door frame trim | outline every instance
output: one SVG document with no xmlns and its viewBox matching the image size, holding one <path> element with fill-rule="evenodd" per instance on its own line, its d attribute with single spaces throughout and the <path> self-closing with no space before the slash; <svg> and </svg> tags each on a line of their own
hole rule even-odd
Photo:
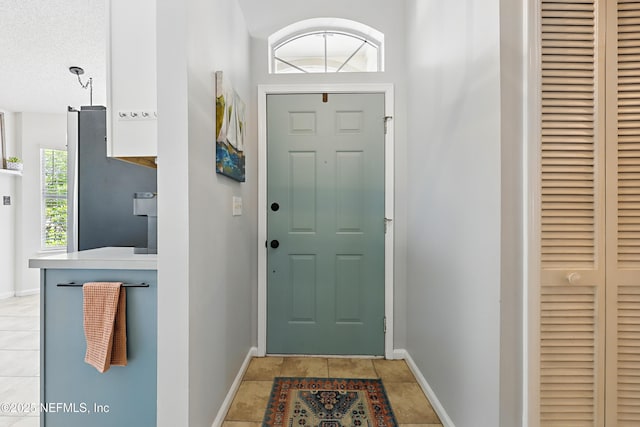
<svg viewBox="0 0 640 427">
<path fill-rule="evenodd" d="M 312 84 L 290 85 L 258 85 L 258 302 L 258 323 L 257 327 L 258 341 L 258 356 L 266 356 L 267 318 L 267 250 L 264 243 L 267 239 L 267 125 L 267 94 L 324 93 L 383 93 L 385 97 L 385 116 L 394 116 L 394 84 L 378 83 L 371 84 Z M 385 218 L 392 219 L 385 235 L 385 310 L 386 326 L 384 350 L 386 359 L 393 359 L 394 317 L 394 199 L 394 157 L 395 153 L 394 136 L 394 120 L 388 120 L 387 125 L 387 131 L 385 135 Z"/>
<path fill-rule="evenodd" d="M 524 66 L 525 78 L 524 92 L 523 133 L 525 147 L 523 151 L 524 159 L 523 163 L 524 217 L 525 234 L 524 238 L 523 271 L 524 288 L 523 297 L 523 350 L 523 427 L 538 427 L 540 422 L 540 307 L 541 257 L 540 253 L 541 243 L 541 225 L 539 220 L 541 209 L 541 168 L 539 157 L 541 150 L 541 135 L 540 128 L 542 107 L 540 95 L 542 88 L 540 31 L 542 18 L 540 9 L 537 1 L 528 1 L 524 10 L 524 51 L 529 60 Z"/>
</svg>

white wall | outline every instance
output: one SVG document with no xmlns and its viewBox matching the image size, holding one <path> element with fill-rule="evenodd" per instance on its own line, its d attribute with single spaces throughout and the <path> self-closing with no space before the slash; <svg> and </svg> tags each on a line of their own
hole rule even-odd
<svg viewBox="0 0 640 427">
<path fill-rule="evenodd" d="M 261 18 L 251 40 L 252 98 L 257 99 L 257 85 L 264 84 L 366 83 L 393 83 L 395 91 L 395 112 L 394 116 L 395 136 L 396 173 L 395 180 L 395 208 L 394 233 L 395 237 L 394 314 L 394 348 L 404 348 L 406 343 L 406 240 L 407 233 L 406 218 L 407 177 L 406 173 L 407 143 L 406 139 L 407 117 L 406 103 L 407 97 L 405 45 L 405 16 L 403 2 L 398 3 L 385 0 L 367 0 L 308 2 L 292 4 L 283 0 L 279 0 L 268 7 L 262 3 L 257 8 L 261 14 Z M 381 31 L 385 36 L 385 72 L 379 73 L 301 74 L 274 75 L 268 73 L 267 36 L 285 26 L 300 20 L 317 17 L 331 17 L 355 20 Z M 251 137 L 257 139 L 257 129 L 252 129 Z M 255 118 L 258 112 L 254 108 L 251 112 Z M 254 311 L 258 305 L 254 300 Z"/>
<path fill-rule="evenodd" d="M 66 149 L 66 114 L 26 113 L 16 113 L 16 151 L 23 161 L 23 176 L 16 181 L 16 295 L 27 295 L 39 291 L 39 269 L 28 269 L 28 259 L 37 255 L 41 248 L 41 203 L 40 170 L 40 148 L 47 148 Z"/>
<path fill-rule="evenodd" d="M 15 294 L 15 247 L 16 195 L 16 181 L 21 177 L 14 175 L 0 173 L 0 273 L 0 299 L 11 297 Z M 6 157 L 16 156 L 15 145 L 15 114 L 0 109 L 4 113 Z M 11 196 L 11 205 L 7 206 L 2 204 L 2 196 Z"/>
<path fill-rule="evenodd" d="M 158 427 L 189 425 L 189 267 L 189 162 L 188 151 L 189 137 L 188 133 L 187 58 L 187 30 L 186 8 L 183 3 L 172 0 L 157 0 L 157 76 L 158 90 L 157 94 L 158 122 L 158 236 L 158 342 L 157 379 Z"/>
<path fill-rule="evenodd" d="M 312 18 L 341 18 L 359 21 L 380 30 L 393 28 L 399 23 L 398 18 L 402 16 L 404 8 L 403 2 L 384 0 L 334 0 L 312 1 L 301 2 L 294 0 L 271 0 L 267 2 L 259 0 L 238 0 L 242 7 L 246 17 L 249 30 L 252 36 L 261 39 L 266 38 L 275 31 L 297 21 Z M 393 38 L 402 34 L 395 35 L 393 31 L 389 32 L 383 31 L 385 35 L 390 34 Z M 266 50 L 260 62 L 266 60 L 267 56 Z"/>
<path fill-rule="evenodd" d="M 214 71 L 223 69 L 251 112 L 254 108 L 250 88 L 249 38 L 242 14 L 235 0 L 190 0 L 183 2 L 158 0 L 158 105 L 159 127 L 158 155 L 159 221 L 159 338 L 158 382 L 159 426 L 187 425 L 197 427 L 210 426 L 248 351 L 256 343 L 252 339 L 252 295 L 256 289 L 257 207 L 257 152 L 255 138 L 249 138 L 246 145 L 246 183 L 241 184 L 215 173 L 215 99 Z M 234 195 L 243 197 L 244 213 L 241 217 L 231 217 L 231 200 Z M 255 128 L 255 118 L 248 117 L 248 125 Z"/>
<path fill-rule="evenodd" d="M 411 231 L 407 240 L 408 273 L 407 348 L 450 417 L 457 427 L 494 427 L 500 425 L 500 390 L 501 190 L 500 9 L 499 0 L 466 0 L 451 2 L 432 0 L 406 0 L 409 85 L 408 174 L 408 227 Z"/>
<path fill-rule="evenodd" d="M 0 109 L 4 113 L 5 125 L 5 139 L 6 157 L 18 156 L 16 136 L 16 113 L 11 112 Z"/>
<path fill-rule="evenodd" d="M 0 173 L 0 273 L 0 299 L 8 298 L 14 296 L 15 292 L 14 280 L 15 278 L 15 224 L 16 212 L 15 203 L 16 199 L 15 186 L 15 180 L 20 178 L 13 175 Z M 12 204 L 9 206 L 2 205 L 2 196 L 10 196 Z"/>
</svg>

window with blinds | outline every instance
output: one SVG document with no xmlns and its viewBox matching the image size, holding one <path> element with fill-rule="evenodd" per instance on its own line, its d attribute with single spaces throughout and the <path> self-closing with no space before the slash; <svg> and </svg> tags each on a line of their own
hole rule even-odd
<svg viewBox="0 0 640 427">
<path fill-rule="evenodd" d="M 42 188 L 41 241 L 41 245 L 43 250 L 62 249 L 66 248 L 67 240 L 67 153 L 65 150 L 49 149 L 41 149 L 41 184 Z"/>
</svg>

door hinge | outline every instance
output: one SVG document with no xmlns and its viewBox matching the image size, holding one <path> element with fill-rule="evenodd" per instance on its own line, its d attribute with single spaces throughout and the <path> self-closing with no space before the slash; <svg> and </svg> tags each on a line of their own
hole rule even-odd
<svg viewBox="0 0 640 427">
<path fill-rule="evenodd" d="M 390 225 L 393 220 L 385 217 L 384 220 L 384 231 L 386 235 L 388 231 L 388 229 Z"/>
<path fill-rule="evenodd" d="M 387 125 L 388 121 L 392 120 L 393 118 L 393 116 L 385 116 L 383 120 L 384 120 L 384 133 L 387 134 Z"/>
<path fill-rule="evenodd" d="M 387 329 L 387 321 L 386 317 L 387 316 L 383 317 L 383 331 L 386 335 Z"/>
</svg>

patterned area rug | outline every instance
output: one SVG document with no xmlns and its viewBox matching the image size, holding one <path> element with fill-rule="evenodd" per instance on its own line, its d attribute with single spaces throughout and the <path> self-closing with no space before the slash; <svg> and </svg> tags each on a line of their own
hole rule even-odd
<svg viewBox="0 0 640 427">
<path fill-rule="evenodd" d="M 386 427 L 396 427 L 397 423 L 391 408 L 383 385 L 380 379 L 305 378 L 293 378 L 279 377 L 275 379 L 263 423 L 263 427 L 365 427 L 369 426 Z"/>
</svg>

